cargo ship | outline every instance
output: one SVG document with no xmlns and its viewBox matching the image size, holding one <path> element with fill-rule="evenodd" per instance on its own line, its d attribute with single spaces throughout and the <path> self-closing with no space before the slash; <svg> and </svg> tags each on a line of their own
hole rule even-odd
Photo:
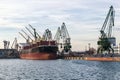
<svg viewBox="0 0 120 80">
<path fill-rule="evenodd" d="M 20 58 L 23 59 L 28 59 L 39 60 L 43 60 L 56 59 L 57 57 L 57 52 L 58 48 L 55 41 L 44 41 L 40 40 L 42 41 L 38 42 L 35 44 L 29 45 L 31 44 L 24 44 L 25 46 L 24 45 L 20 51 Z"/>
<path fill-rule="evenodd" d="M 25 43 L 20 43 L 19 46 L 20 44 L 19 54 L 21 59 L 25 59 L 38 60 L 47 60 L 56 59 L 57 58 L 57 54 L 58 48 L 57 44 L 55 40 L 52 40 L 51 30 L 50 32 L 49 29 L 46 29 L 44 34 L 42 38 L 40 36 L 39 38 L 37 37 L 38 33 L 36 32 L 34 28 L 33 27 L 35 40 L 31 42 L 29 42 L 30 41 L 26 38 L 25 37 L 22 33 L 18 32 L 26 39 L 27 42 Z M 29 37 L 30 39 L 30 36 Z"/>
</svg>

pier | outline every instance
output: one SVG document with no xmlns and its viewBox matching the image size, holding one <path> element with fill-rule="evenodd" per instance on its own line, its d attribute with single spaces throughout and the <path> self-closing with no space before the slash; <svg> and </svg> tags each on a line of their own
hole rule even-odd
<svg viewBox="0 0 120 80">
<path fill-rule="evenodd" d="M 0 49 L 0 58 L 19 58 L 19 54 L 17 50 L 15 49 Z"/>
</svg>

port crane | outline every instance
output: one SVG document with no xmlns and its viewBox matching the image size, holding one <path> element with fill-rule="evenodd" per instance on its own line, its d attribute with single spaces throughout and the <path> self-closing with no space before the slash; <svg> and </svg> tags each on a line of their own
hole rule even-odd
<svg viewBox="0 0 120 80">
<path fill-rule="evenodd" d="M 64 21 L 61 27 L 58 27 L 58 29 L 54 38 L 57 42 L 59 46 L 60 45 L 62 49 L 63 46 L 62 53 L 71 51 L 71 46 L 70 37 L 65 24 Z M 62 42 L 59 41 L 62 40 Z"/>
<path fill-rule="evenodd" d="M 98 41 L 97 43 L 99 47 L 98 48 L 97 53 L 100 54 L 98 53 L 103 53 L 105 51 L 108 53 L 114 53 L 114 51 L 112 47 L 113 46 L 115 45 L 116 41 L 115 37 L 113 37 L 111 36 L 112 32 L 112 27 L 114 26 L 114 22 L 115 12 L 113 6 L 111 6 L 108 13 L 106 18 L 100 31 L 101 36 Z"/>
<path fill-rule="evenodd" d="M 46 29 L 43 35 L 43 39 L 47 41 L 53 40 L 52 39 L 52 34 L 50 30 L 48 29 Z"/>
<path fill-rule="evenodd" d="M 18 50 L 18 46 L 17 39 L 16 36 L 11 46 L 11 49 L 15 49 Z"/>
<path fill-rule="evenodd" d="M 3 41 L 4 45 L 4 49 L 9 49 L 10 41 L 3 40 L 5 41 Z"/>
</svg>

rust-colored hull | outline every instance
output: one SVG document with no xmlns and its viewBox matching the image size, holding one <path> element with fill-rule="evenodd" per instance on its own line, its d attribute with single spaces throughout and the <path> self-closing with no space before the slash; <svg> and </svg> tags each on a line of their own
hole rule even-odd
<svg viewBox="0 0 120 80">
<path fill-rule="evenodd" d="M 120 61 L 120 57 L 84 57 L 84 60 L 95 61 Z"/>
<path fill-rule="evenodd" d="M 28 53 L 26 54 L 20 54 L 20 58 L 23 59 L 38 60 L 49 60 L 56 59 L 57 55 L 50 53 Z"/>
</svg>

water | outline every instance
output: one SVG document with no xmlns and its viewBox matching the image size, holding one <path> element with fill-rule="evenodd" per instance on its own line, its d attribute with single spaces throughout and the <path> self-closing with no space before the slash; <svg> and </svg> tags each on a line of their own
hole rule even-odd
<svg viewBox="0 0 120 80">
<path fill-rule="evenodd" d="M 120 80 L 120 62 L 103 62 L 91 61 L 73 60 L 60 60 L 62 59 L 56 60 L 44 60 L 46 61 L 38 60 L 30 60 L 12 59 L 0 59 L 0 80 Z"/>
</svg>

